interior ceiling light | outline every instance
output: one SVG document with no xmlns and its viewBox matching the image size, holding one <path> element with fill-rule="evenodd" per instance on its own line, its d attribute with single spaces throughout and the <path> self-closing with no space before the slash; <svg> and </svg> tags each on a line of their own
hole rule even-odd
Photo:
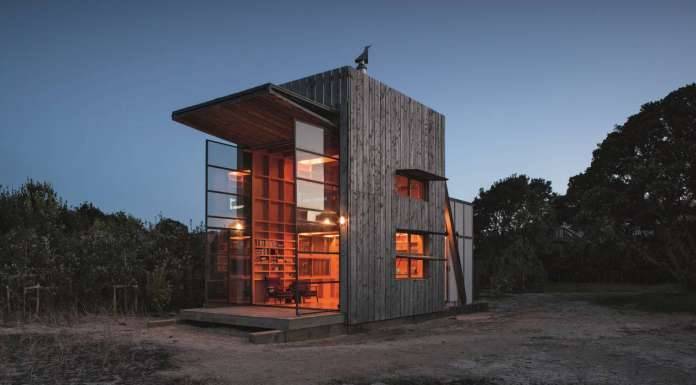
<svg viewBox="0 0 696 385">
<path fill-rule="evenodd" d="M 319 157 L 315 158 L 305 159 L 298 161 L 299 164 L 306 165 L 314 165 L 332 162 L 335 162 L 336 160 L 331 158 L 325 157 Z"/>
</svg>

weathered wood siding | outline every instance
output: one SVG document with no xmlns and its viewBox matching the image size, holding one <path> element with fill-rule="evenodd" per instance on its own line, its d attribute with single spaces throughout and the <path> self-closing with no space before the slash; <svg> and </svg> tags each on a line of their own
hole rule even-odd
<svg viewBox="0 0 696 385">
<path fill-rule="evenodd" d="M 394 177 L 396 169 L 419 169 L 444 176 L 444 116 L 405 95 L 350 67 L 345 67 L 281 85 L 325 104 L 338 108 L 340 112 L 341 164 L 341 211 L 349 219 L 341 234 L 341 310 L 346 313 L 348 322 L 353 324 L 435 312 L 444 309 L 444 262 L 430 261 L 428 278 L 421 280 L 395 280 L 395 264 L 394 235 L 397 229 L 444 232 L 444 215 L 445 193 L 444 182 L 429 182 L 429 198 L 427 202 L 399 197 L 394 188 Z M 431 235 L 430 249 L 433 257 L 444 258 L 444 235 Z"/>
</svg>

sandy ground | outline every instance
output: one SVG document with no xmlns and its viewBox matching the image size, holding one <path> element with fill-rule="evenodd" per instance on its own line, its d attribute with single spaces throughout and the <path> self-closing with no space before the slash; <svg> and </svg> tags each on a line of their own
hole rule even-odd
<svg viewBox="0 0 696 385">
<path fill-rule="evenodd" d="M 236 331 L 225 328 L 203 328 L 183 324 L 146 330 L 143 319 L 94 320 L 74 326 L 69 330 L 74 333 L 105 331 L 120 338 L 168 346 L 175 368 L 160 373 L 171 378 L 185 376 L 208 383 L 237 384 L 344 384 L 403 383 L 415 379 L 423 383 L 483 378 L 500 384 L 696 384 L 696 316 L 692 314 L 660 314 L 618 309 L 595 305 L 572 293 L 557 294 L 527 294 L 514 296 L 492 302 L 490 312 L 372 328 L 363 332 L 326 339 L 284 344 L 254 345 Z M 32 326 L 34 333 L 55 332 L 55 328 Z M 17 333 L 19 328 L 0 329 L 0 333 Z"/>
</svg>

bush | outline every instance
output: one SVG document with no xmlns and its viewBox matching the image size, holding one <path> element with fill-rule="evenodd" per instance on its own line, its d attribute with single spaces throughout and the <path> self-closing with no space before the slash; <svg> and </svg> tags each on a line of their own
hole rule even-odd
<svg viewBox="0 0 696 385">
<path fill-rule="evenodd" d="M 490 287 L 493 292 L 498 294 L 506 292 L 516 291 L 543 290 L 546 274 L 540 259 L 537 256 L 534 246 L 524 238 L 521 237 L 516 239 L 500 253 L 492 258 L 491 265 Z"/>
<path fill-rule="evenodd" d="M 0 288 L 9 287 L 10 307 L 6 304 L 0 308 L 15 311 L 21 309 L 24 287 L 40 284 L 55 300 L 54 309 L 92 311 L 112 307 L 114 286 L 130 285 L 140 287 L 141 309 L 161 312 L 175 306 L 201 306 L 203 299 L 203 230 L 199 228 L 191 232 L 184 224 L 162 217 L 153 226 L 123 212 L 106 214 L 88 202 L 70 209 L 49 184 L 30 181 L 16 190 L 0 189 Z M 3 289 L 0 301 L 7 302 L 7 293 Z"/>
<path fill-rule="evenodd" d="M 171 302 L 172 296 L 172 289 L 167 278 L 167 271 L 163 266 L 159 266 L 149 275 L 147 291 L 148 295 L 147 299 L 155 312 L 160 313 L 166 310 Z"/>
</svg>

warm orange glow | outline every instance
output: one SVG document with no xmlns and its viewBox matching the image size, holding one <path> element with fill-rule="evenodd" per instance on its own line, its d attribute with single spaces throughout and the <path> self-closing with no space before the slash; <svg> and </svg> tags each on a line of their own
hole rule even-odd
<svg viewBox="0 0 696 385">
<path fill-rule="evenodd" d="M 395 175 L 395 188 L 397 192 L 400 196 L 407 197 L 420 200 L 427 200 L 427 181 L 417 180 L 419 179 L 413 179 L 400 175 Z"/>
<path fill-rule="evenodd" d="M 328 225 L 334 224 L 330 221 L 330 219 L 329 218 L 325 218 L 323 222 L 323 224 Z"/>
<path fill-rule="evenodd" d="M 339 224 L 342 225 L 346 223 L 346 220 L 344 216 L 340 216 L 339 219 Z"/>
<path fill-rule="evenodd" d="M 405 177 L 400 175 L 396 175 L 395 178 L 395 188 L 398 194 L 405 197 L 408 197 L 409 193 L 409 183 L 408 178 Z"/>
<path fill-rule="evenodd" d="M 396 253 L 395 276 L 396 279 L 422 279 L 426 278 L 426 270 L 428 265 L 428 261 L 422 258 L 426 252 L 428 239 L 427 235 L 408 232 L 397 232 L 395 235 L 395 249 Z"/>
<path fill-rule="evenodd" d="M 406 233 L 398 232 L 395 235 L 395 249 L 397 253 L 399 253 L 408 254 L 409 252 L 408 235 L 410 234 Z"/>
<path fill-rule="evenodd" d="M 409 253 L 413 255 L 424 255 L 425 253 L 424 240 L 424 236 L 421 234 L 410 234 Z"/>
<path fill-rule="evenodd" d="M 301 232 L 297 234 L 300 236 L 304 236 L 323 235 L 334 235 L 338 236 L 339 235 L 332 231 L 330 232 Z"/>
<path fill-rule="evenodd" d="M 237 230 L 241 230 L 243 229 L 243 225 L 241 223 L 237 222 L 234 227 Z"/>
<path fill-rule="evenodd" d="M 423 200 L 425 199 L 425 183 L 421 181 L 411 179 L 410 181 L 409 179 L 409 188 L 410 190 L 409 195 L 411 198 Z"/>
<path fill-rule="evenodd" d="M 314 158 L 300 160 L 299 159 L 298 164 L 307 165 L 314 165 L 327 163 L 336 161 L 337 160 L 331 158 L 325 157 L 318 157 Z"/>
<path fill-rule="evenodd" d="M 235 171 L 230 171 L 228 172 L 228 176 L 231 178 L 242 177 L 246 176 L 250 173 L 247 171 L 242 170 L 239 170 Z"/>
<path fill-rule="evenodd" d="M 411 279 L 421 279 L 425 277 L 424 266 L 424 260 L 420 259 L 412 259 L 408 262 L 410 262 L 409 274 Z"/>
<path fill-rule="evenodd" d="M 405 279 L 409 277 L 408 259 L 404 258 L 396 258 L 395 271 L 397 280 L 398 279 Z"/>
</svg>

